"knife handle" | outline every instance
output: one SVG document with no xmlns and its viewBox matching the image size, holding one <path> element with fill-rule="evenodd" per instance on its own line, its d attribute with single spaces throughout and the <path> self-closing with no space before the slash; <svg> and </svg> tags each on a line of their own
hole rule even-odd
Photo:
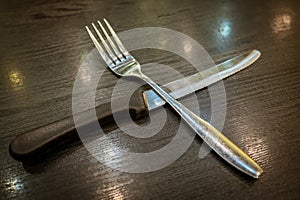
<svg viewBox="0 0 300 200">
<path fill-rule="evenodd" d="M 12 157 L 19 161 L 23 161 L 41 155 L 45 151 L 50 148 L 54 146 L 60 141 L 76 134 L 77 134 L 75 124 L 74 126 L 73 116 L 70 116 L 54 122 L 50 124 L 38 128 L 22 134 L 14 138 L 10 144 L 9 151 Z M 130 100 L 129 109 L 130 114 L 134 120 L 142 117 L 148 114 L 148 110 L 145 105 L 143 100 L 142 93 L 146 88 L 142 87 L 134 92 Z M 111 102 L 103 104 L 96 107 L 97 118 L 100 124 L 103 125 L 114 122 L 111 106 Z M 115 113 L 124 112 L 128 112 L 128 106 L 123 106 L 120 103 Z M 83 126 L 88 125 L 89 121 L 87 124 L 83 124 Z"/>
</svg>

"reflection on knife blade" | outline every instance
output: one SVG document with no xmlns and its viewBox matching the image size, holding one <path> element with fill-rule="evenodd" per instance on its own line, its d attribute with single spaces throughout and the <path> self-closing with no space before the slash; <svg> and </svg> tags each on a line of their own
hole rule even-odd
<svg viewBox="0 0 300 200">
<path fill-rule="evenodd" d="M 253 51 L 242 54 L 208 69 L 204 71 L 194 74 L 188 77 L 176 80 L 163 86 L 171 90 L 170 95 L 177 99 L 192 93 L 198 90 L 208 86 L 219 81 L 244 69 L 256 61 L 260 57 L 261 53 L 257 50 L 253 50 Z M 149 111 L 154 109 L 165 104 L 165 101 L 160 98 L 153 90 L 148 90 L 143 93 L 144 100 L 147 107 Z"/>
</svg>

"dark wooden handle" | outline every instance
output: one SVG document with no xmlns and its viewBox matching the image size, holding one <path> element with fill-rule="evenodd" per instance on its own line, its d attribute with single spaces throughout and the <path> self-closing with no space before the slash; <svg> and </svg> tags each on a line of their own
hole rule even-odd
<svg viewBox="0 0 300 200">
<path fill-rule="evenodd" d="M 34 156 L 39 155 L 42 151 L 52 147 L 59 141 L 71 135 L 77 134 L 75 124 L 74 126 L 73 115 L 42 127 L 35 129 L 20 135 L 15 138 L 12 141 L 10 145 L 10 153 L 14 159 L 22 161 Z M 139 90 L 135 91 L 131 98 L 129 107 L 129 111 L 133 119 L 139 118 L 148 114 L 148 111 L 146 107 L 142 96 L 142 92 L 144 88 L 140 88 Z M 96 111 L 98 120 L 101 125 L 107 124 L 113 122 L 113 116 L 111 108 L 111 102 L 96 107 Z M 123 106 L 120 104 L 115 112 L 128 112 L 128 106 Z M 82 124 L 84 126 L 91 122 L 87 120 L 86 124 Z"/>
</svg>

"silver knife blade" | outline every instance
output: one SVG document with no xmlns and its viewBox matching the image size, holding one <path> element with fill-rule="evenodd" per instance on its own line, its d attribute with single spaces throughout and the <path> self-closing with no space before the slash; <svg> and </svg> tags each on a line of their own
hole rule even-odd
<svg viewBox="0 0 300 200">
<path fill-rule="evenodd" d="M 253 63 L 260 57 L 261 53 L 257 50 L 252 50 L 252 51 L 239 55 L 206 70 L 171 82 L 163 86 L 171 90 L 170 95 L 177 99 L 208 86 L 219 81 L 240 71 L 246 68 Z M 165 101 L 160 98 L 158 94 L 157 94 L 151 89 L 143 92 L 143 97 L 146 105 L 149 111 L 161 106 L 165 104 Z"/>
</svg>

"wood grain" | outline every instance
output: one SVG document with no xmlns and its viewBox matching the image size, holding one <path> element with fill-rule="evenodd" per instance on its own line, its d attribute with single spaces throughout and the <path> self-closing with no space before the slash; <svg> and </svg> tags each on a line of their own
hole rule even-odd
<svg viewBox="0 0 300 200">
<path fill-rule="evenodd" d="M 300 92 L 300 23 L 299 19 L 300 11 L 299 1 L 294 0 L 282 1 L 237 1 L 218 0 L 202 1 L 193 0 L 183 1 L 136 1 L 132 0 L 96 1 L 89 0 L 77 1 L 35 1 L 29 0 L 23 1 L 11 0 L 0 3 L 0 146 L 0 199 L 172 199 L 297 199 L 300 195 L 300 152 L 299 120 Z M 175 30 L 188 35 L 200 43 L 210 54 L 217 63 L 251 49 L 259 49 L 263 55 L 254 65 L 224 81 L 227 99 L 227 112 L 224 133 L 257 161 L 265 171 L 256 181 L 238 172 L 213 153 L 201 160 L 197 156 L 202 140 L 198 137 L 183 156 L 167 167 L 151 173 L 133 174 L 116 171 L 98 162 L 84 147 L 76 137 L 67 139 L 61 142 L 56 149 L 51 149 L 41 158 L 23 164 L 12 159 L 8 151 L 9 143 L 15 136 L 71 115 L 72 111 L 72 90 L 77 71 L 86 55 L 92 50 L 93 46 L 84 30 L 84 26 L 103 17 L 107 18 L 118 32 L 139 27 L 163 27 Z M 121 147 L 135 148 L 135 151 L 146 152 L 161 148 L 173 138 L 180 122 L 177 116 L 166 107 L 168 117 L 166 125 L 160 133 L 146 140 L 133 140 L 114 126 L 106 127 L 111 139 L 106 144 L 117 143 Z M 185 75 L 192 73 L 192 67 L 184 60 L 171 54 L 157 50 L 141 50 L 133 53 L 144 63 L 157 62 L 169 65 Z M 98 85 L 96 104 L 108 102 L 110 98 L 99 98 L 101 93 L 110 94 L 116 80 L 114 76 L 108 72 L 104 76 L 105 81 Z M 208 89 L 197 92 L 202 116 L 209 119 L 210 113 L 210 100 Z M 157 73 L 149 71 L 158 79 L 167 77 L 165 73 Z M 147 123 L 147 119 L 142 119 L 139 124 Z M 112 161 L 118 165 L 118 159 Z"/>
</svg>

